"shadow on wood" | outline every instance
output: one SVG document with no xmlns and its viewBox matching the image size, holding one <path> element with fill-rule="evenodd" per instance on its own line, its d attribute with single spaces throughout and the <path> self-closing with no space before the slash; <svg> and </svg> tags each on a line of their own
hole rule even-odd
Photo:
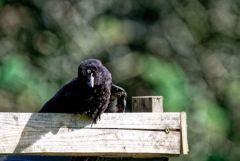
<svg viewBox="0 0 240 161">
<path fill-rule="evenodd" d="M 16 128 L 17 127 L 22 128 L 22 130 L 19 129 L 20 134 L 14 133 L 15 137 L 14 139 L 19 139 L 19 140 L 13 151 L 15 154 L 24 152 L 25 150 L 46 135 L 52 135 L 53 137 L 58 133 L 62 126 L 65 129 L 72 131 L 76 128 L 81 128 L 87 126 L 91 126 L 92 121 L 85 116 L 86 115 L 70 114 L 69 115 L 63 114 L 49 114 L 43 113 L 45 114 L 39 113 L 23 113 L 22 117 L 20 117 L 16 112 L 16 115 L 12 114 L 11 117 L 4 116 L 6 117 L 4 118 L 8 118 L 8 126 L 9 136 Z M 41 149 L 42 152 L 46 151 L 45 149 Z M 7 115 L 10 113 L 4 113 Z M 13 139 L 13 138 L 10 137 L 9 139 Z M 48 141 L 51 142 L 51 140 Z"/>
</svg>

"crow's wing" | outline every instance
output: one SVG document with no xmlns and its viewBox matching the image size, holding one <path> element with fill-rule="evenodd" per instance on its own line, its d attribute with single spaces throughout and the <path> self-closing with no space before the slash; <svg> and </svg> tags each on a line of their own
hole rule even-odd
<svg viewBox="0 0 240 161">
<path fill-rule="evenodd" d="M 73 112 L 74 113 L 79 112 L 81 111 L 76 111 L 80 109 L 68 108 L 69 107 L 74 107 L 77 102 L 75 101 L 81 102 L 81 89 L 78 89 L 77 83 L 78 83 L 76 79 L 73 80 L 63 86 L 49 101 L 47 101 L 39 112 L 48 112 L 65 113 L 69 113 Z"/>
</svg>

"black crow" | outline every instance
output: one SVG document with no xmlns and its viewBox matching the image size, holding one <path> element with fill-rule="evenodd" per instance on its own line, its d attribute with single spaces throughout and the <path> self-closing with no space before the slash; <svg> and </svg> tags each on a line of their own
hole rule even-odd
<svg viewBox="0 0 240 161">
<path fill-rule="evenodd" d="M 91 117 L 94 123 L 96 123 L 97 119 L 100 118 L 101 113 L 102 113 L 107 109 L 109 102 L 111 93 L 112 79 L 111 74 L 106 67 L 102 65 L 101 61 L 94 59 L 89 59 L 81 62 L 78 68 L 78 76 L 74 79 L 62 87 L 43 107 L 39 112 L 47 112 L 52 113 L 50 112 L 63 113 L 84 113 Z"/>
</svg>

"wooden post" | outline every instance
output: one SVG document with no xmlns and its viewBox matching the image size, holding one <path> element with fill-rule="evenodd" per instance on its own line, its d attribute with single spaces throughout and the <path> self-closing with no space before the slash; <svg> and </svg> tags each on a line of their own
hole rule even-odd
<svg viewBox="0 0 240 161">
<path fill-rule="evenodd" d="M 163 112 L 163 97 L 161 96 L 138 96 L 136 97 L 132 97 L 132 101 L 133 105 L 132 108 L 133 112 Z"/>
</svg>

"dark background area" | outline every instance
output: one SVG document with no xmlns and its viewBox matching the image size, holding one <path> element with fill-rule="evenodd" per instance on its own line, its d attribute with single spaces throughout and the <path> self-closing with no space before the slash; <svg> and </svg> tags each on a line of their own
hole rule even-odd
<svg viewBox="0 0 240 161">
<path fill-rule="evenodd" d="M 164 95 L 164 105 L 165 111 L 175 112 L 186 111 L 188 115 L 188 134 L 190 153 L 186 156 L 171 158 L 171 161 L 237 161 L 240 157 L 240 133 L 239 129 L 240 113 L 240 1 L 236 0 L 151 0 L 134 0 L 130 1 L 108 0 L 23 0 L 19 1 L 9 0 L 0 0 L 0 111 L 29 112 L 37 112 L 46 101 L 65 83 L 77 76 L 77 68 L 81 60 L 89 58 L 98 58 L 106 65 L 113 75 L 113 82 L 127 89 L 128 95 L 128 111 L 131 111 L 131 97 L 143 95 Z"/>
</svg>

